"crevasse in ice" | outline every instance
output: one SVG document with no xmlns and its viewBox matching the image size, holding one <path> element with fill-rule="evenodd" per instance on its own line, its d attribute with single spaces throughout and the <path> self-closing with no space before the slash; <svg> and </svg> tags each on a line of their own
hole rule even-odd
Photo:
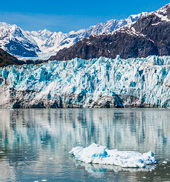
<svg viewBox="0 0 170 182">
<path fill-rule="evenodd" d="M 53 61 L 37 65 L 10 66 L 2 68 L 0 68 L 0 105 L 6 107 L 10 106 L 7 103 L 14 105 L 16 100 L 18 105 L 22 107 L 29 107 L 36 106 L 36 104 L 41 102 L 41 106 L 46 107 L 124 107 L 128 106 L 133 107 L 170 107 L 170 56 L 165 56 L 161 57 L 155 56 L 150 56 L 146 58 L 137 58 L 121 59 L 118 55 L 115 59 L 111 59 L 102 57 L 97 59 L 84 60 L 76 58 L 68 61 Z"/>
<path fill-rule="evenodd" d="M 93 143 L 88 147 L 85 148 L 81 147 L 76 147 L 72 149 L 69 153 L 75 156 L 76 158 L 76 160 L 78 160 L 82 161 L 86 163 L 103 164 L 117 165 L 123 167 L 146 167 L 146 165 L 153 164 L 157 163 L 156 162 L 156 160 L 154 156 L 154 153 L 150 151 L 151 152 L 144 153 L 142 154 L 138 152 L 128 151 L 118 151 L 117 149 L 113 150 L 110 150 L 103 146 Z"/>
</svg>

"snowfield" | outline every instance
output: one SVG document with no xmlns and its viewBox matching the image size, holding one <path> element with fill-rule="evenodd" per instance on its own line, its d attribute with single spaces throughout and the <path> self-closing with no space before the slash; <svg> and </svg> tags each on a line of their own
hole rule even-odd
<svg viewBox="0 0 170 182">
<path fill-rule="evenodd" d="M 80 107 L 88 107 L 92 108 L 99 107 L 164 107 L 170 107 L 170 57 L 166 56 L 160 57 L 154 56 L 150 56 L 146 58 L 141 58 L 121 59 L 118 55 L 116 59 L 110 59 L 102 57 L 98 59 L 83 60 L 77 58 L 67 61 L 53 61 L 37 65 L 10 66 L 2 68 L 0 68 L 0 107 L 3 108 L 20 108 L 38 107 L 47 108 L 52 107 L 57 108 Z"/>
</svg>

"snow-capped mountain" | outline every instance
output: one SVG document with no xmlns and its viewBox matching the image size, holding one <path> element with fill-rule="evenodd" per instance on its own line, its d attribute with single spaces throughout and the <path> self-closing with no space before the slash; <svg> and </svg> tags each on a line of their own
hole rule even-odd
<svg viewBox="0 0 170 182">
<path fill-rule="evenodd" d="M 126 26 L 123 26 L 110 33 L 106 34 L 99 34 L 91 35 L 88 37 L 81 40 L 72 46 L 67 49 L 64 49 L 60 51 L 54 56 L 51 57 L 50 60 L 69 60 L 78 57 L 78 58 L 87 59 L 103 57 L 108 57 L 114 59 L 118 54 L 122 58 L 142 57 L 146 57 L 150 55 L 156 55 L 161 56 L 166 55 L 170 55 L 170 37 L 169 39 L 170 31 L 170 3 L 154 12 L 148 13 L 140 18 L 136 22 L 127 24 Z"/>
<path fill-rule="evenodd" d="M 93 35 L 103 33 L 109 33 L 123 26 L 131 24 L 137 20 L 142 16 L 147 15 L 144 12 L 139 14 L 130 16 L 126 19 L 116 20 L 110 20 L 105 23 L 100 23 L 94 26 L 91 26 L 87 29 L 82 29 L 76 32 L 72 31 L 68 33 L 56 32 L 51 32 L 45 29 L 46 30 L 38 31 L 30 31 L 32 32 L 22 30 L 21 28 L 15 25 L 10 25 L 6 23 L 0 23 L 0 48 L 1 48 L 15 56 L 16 56 L 21 59 L 46 59 L 50 57 L 51 55 L 55 55 L 58 51 L 64 48 L 68 48 L 73 45 L 80 40 L 85 38 L 90 35 Z"/>
<path fill-rule="evenodd" d="M 61 32 L 55 32 L 53 33 L 46 30 L 41 31 L 34 33 L 36 32 L 30 32 L 30 34 L 31 38 L 35 40 L 41 51 L 40 53 L 36 53 L 40 56 L 38 57 L 42 57 L 47 58 L 60 50 L 64 48 L 68 48 L 73 45 L 80 40 L 81 40 L 89 36 L 89 35 L 93 35 L 103 33 L 109 33 L 123 26 L 131 24 L 147 13 L 144 12 L 139 14 L 129 16 L 127 19 L 115 20 L 114 19 L 110 20 L 105 23 L 104 24 L 100 23 L 94 26 L 91 26 L 87 29 L 82 29 L 78 31 L 77 32 L 73 31 L 70 32 L 65 34 Z"/>
<path fill-rule="evenodd" d="M 10 53 L 15 56 L 30 57 L 36 57 L 38 52 L 40 51 L 38 47 L 36 42 L 24 31 L 20 28 L 15 25 L 10 25 L 6 23 L 0 23 L 0 48 Z"/>
</svg>

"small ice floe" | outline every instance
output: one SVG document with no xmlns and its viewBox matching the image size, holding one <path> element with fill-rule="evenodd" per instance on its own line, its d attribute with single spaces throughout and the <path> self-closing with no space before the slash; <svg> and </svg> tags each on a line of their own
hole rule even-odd
<svg viewBox="0 0 170 182">
<path fill-rule="evenodd" d="M 81 147 L 76 147 L 72 149 L 69 153 L 75 156 L 76 160 L 82 161 L 86 163 L 101 164 L 117 165 L 123 167 L 136 167 L 134 168 L 142 167 L 146 167 L 146 165 L 153 164 L 157 163 L 156 162 L 156 160 L 154 156 L 154 153 L 150 151 L 151 152 L 144 153 L 142 154 L 138 152 L 128 151 L 118 151 L 117 149 L 113 150 L 110 150 L 108 149 L 104 146 L 98 145 L 94 143 L 89 146 L 90 147 L 85 148 Z"/>
<path fill-rule="evenodd" d="M 167 161 L 163 161 L 162 164 L 167 164 Z"/>
<path fill-rule="evenodd" d="M 53 160 L 52 156 L 50 159 L 49 157 L 49 160 Z"/>
</svg>

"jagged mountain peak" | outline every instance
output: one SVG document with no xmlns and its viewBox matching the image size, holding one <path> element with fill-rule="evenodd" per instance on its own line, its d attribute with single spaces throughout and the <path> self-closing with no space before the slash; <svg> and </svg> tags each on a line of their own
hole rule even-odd
<svg viewBox="0 0 170 182">
<path fill-rule="evenodd" d="M 24 31 L 19 27 L 15 24 L 12 25 L 4 22 L 0 22 L 0 29 L 1 31 L 0 32 L 2 32 L 2 30 L 8 32 L 9 33 L 13 33 L 18 31 L 21 32 L 26 32 Z"/>
<path fill-rule="evenodd" d="M 14 26 L 9 24 L 8 24 L 4 22 L 0 22 L 0 29 L 2 27 L 7 28 L 11 28 L 9 27 Z"/>
<path fill-rule="evenodd" d="M 50 31 L 46 29 L 42 30 L 36 31 L 30 31 L 32 32 L 27 31 L 27 32 L 32 34 L 36 36 L 43 36 L 47 37 L 51 35 L 53 32 Z"/>
<path fill-rule="evenodd" d="M 168 14 L 169 14 L 170 10 L 170 3 L 167 4 L 156 11 L 156 12 L 165 16 Z"/>
<path fill-rule="evenodd" d="M 164 6 L 155 11 L 148 13 L 145 15 L 141 17 L 146 17 L 144 16 L 148 17 L 152 15 L 152 16 L 156 16 L 159 17 L 160 20 L 158 21 L 170 21 L 170 3 L 169 3 Z"/>
<path fill-rule="evenodd" d="M 27 32 L 21 29 L 21 28 L 14 24 L 15 25 L 6 24 L 8 23 L 1 22 L 0 25 L 0 48 L 1 48 L 6 51 L 15 56 L 31 56 L 29 57 L 37 56 L 37 54 L 36 52 L 40 51 L 35 41 L 29 36 Z"/>
</svg>

